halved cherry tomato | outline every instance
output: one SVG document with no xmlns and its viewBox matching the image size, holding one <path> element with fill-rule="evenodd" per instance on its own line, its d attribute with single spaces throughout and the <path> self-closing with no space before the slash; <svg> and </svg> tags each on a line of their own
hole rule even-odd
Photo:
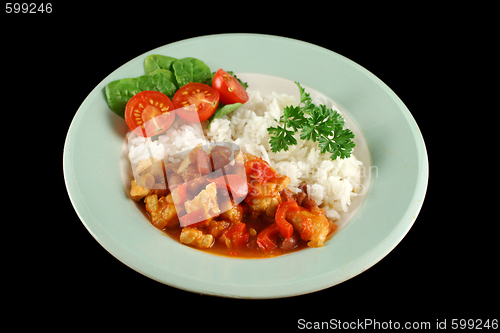
<svg viewBox="0 0 500 333">
<path fill-rule="evenodd" d="M 179 89 L 175 94 L 172 100 L 176 109 L 176 113 L 183 119 L 190 122 L 201 122 L 207 120 L 215 111 L 218 105 L 220 96 L 218 91 L 205 84 L 192 82 L 187 84 Z M 194 107 L 189 107 L 190 105 L 194 105 Z"/>
<path fill-rule="evenodd" d="M 157 135 L 165 131 L 171 126 L 175 119 L 174 105 L 168 97 L 162 93 L 157 91 L 142 91 L 133 96 L 128 102 L 125 109 L 125 119 L 128 126 L 133 132 L 140 136 L 149 137 Z"/>
<path fill-rule="evenodd" d="M 220 99 L 223 104 L 245 103 L 250 99 L 246 91 L 240 83 L 232 76 L 222 69 L 219 69 L 216 73 L 213 78 L 212 85 L 213 88 L 219 91 L 220 95 Z"/>
</svg>

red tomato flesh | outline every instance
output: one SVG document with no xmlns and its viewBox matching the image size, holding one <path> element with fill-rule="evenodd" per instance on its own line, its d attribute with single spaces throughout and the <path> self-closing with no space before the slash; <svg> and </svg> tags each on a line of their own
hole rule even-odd
<svg viewBox="0 0 500 333">
<path fill-rule="evenodd" d="M 177 115 L 183 119 L 190 122 L 201 122 L 207 120 L 215 111 L 218 105 L 220 96 L 218 91 L 205 84 L 192 82 L 194 83 L 189 83 L 179 89 L 175 94 L 172 100 L 175 107 Z"/>
<path fill-rule="evenodd" d="M 247 176 L 258 180 L 263 184 L 275 178 L 276 178 L 276 174 L 274 170 L 264 161 L 260 158 L 252 160 L 245 163 L 245 169 Z"/>
<path fill-rule="evenodd" d="M 246 245 L 248 240 L 249 234 L 246 228 L 246 223 L 234 223 L 224 234 L 225 238 L 225 242 L 228 248 L 233 249 L 237 249 L 244 248 Z"/>
<path fill-rule="evenodd" d="M 220 94 L 220 101 L 224 104 L 244 103 L 248 101 L 249 97 L 246 91 L 236 78 L 235 78 L 222 69 L 219 69 L 214 76 L 212 83 L 212 87 L 217 90 Z"/>
<path fill-rule="evenodd" d="M 133 96 L 128 102 L 125 109 L 125 120 L 129 128 L 137 135 L 145 137 L 151 137 L 160 134 L 166 130 L 171 126 L 175 119 L 174 105 L 168 97 L 162 93 L 157 91 L 142 91 Z"/>
</svg>

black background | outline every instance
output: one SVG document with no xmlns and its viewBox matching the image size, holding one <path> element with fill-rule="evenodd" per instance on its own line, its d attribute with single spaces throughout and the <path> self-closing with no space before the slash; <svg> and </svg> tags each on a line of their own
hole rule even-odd
<svg viewBox="0 0 500 333">
<path fill-rule="evenodd" d="M 15 120 L 16 141 L 37 144 L 32 153 L 40 153 L 42 158 L 28 161 L 31 184 L 26 190 L 15 191 L 15 183 L 7 194 L 20 194 L 19 200 L 9 199 L 10 205 L 17 204 L 15 222 L 9 223 L 4 242 L 14 239 L 16 247 L 6 247 L 6 263 L 10 277 L 8 286 L 15 294 L 10 310 L 44 313 L 42 323 L 54 323 L 69 315 L 79 322 L 110 324 L 137 321 L 146 325 L 156 321 L 173 330 L 174 322 L 195 329 L 211 326 L 217 329 L 295 329 L 299 318 L 311 321 L 345 320 L 371 318 L 396 321 L 419 320 L 435 323 L 436 319 L 453 318 L 493 318 L 499 314 L 493 310 L 498 294 L 497 279 L 498 249 L 485 237 L 493 233 L 483 228 L 474 228 L 473 208 L 465 203 L 466 190 L 457 192 L 447 186 L 455 181 L 441 158 L 443 146 L 439 133 L 449 126 L 441 117 L 450 99 L 460 98 L 447 90 L 454 59 L 452 50 L 461 44 L 463 36 L 458 23 L 442 24 L 442 13 L 415 11 L 411 6 L 401 9 L 376 7 L 345 10 L 333 6 L 327 14 L 320 5 L 290 7 L 286 13 L 260 5 L 242 5 L 245 9 L 221 13 L 216 4 L 207 9 L 185 4 L 172 11 L 167 5 L 133 4 L 111 9 L 90 3 L 78 5 L 67 3 L 53 3 L 53 14 L 2 14 L 2 61 L 4 68 L 3 114 Z M 365 272 L 336 286 L 311 294 L 284 299 L 254 301 L 219 298 L 182 291 L 156 282 L 134 271 L 117 260 L 98 244 L 80 221 L 71 204 L 64 184 L 62 157 L 65 137 L 76 110 L 95 86 L 110 73 L 131 59 L 154 48 L 190 37 L 231 32 L 261 33 L 294 38 L 321 46 L 343 55 L 369 70 L 389 86 L 407 106 L 421 129 L 429 155 L 429 186 L 422 209 L 414 225 L 398 246 L 383 259 Z M 8 144 L 15 154 L 16 144 Z"/>
</svg>

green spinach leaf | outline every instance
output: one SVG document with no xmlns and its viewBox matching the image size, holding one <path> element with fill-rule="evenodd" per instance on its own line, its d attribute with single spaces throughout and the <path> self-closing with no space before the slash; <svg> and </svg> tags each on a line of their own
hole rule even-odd
<svg viewBox="0 0 500 333">
<path fill-rule="evenodd" d="M 172 57 L 161 55 L 155 54 L 147 56 L 144 63 L 145 74 L 149 74 L 155 70 L 160 69 L 165 69 L 171 71 L 172 71 L 172 66 L 175 61 L 177 61 L 177 59 Z"/>
<path fill-rule="evenodd" d="M 207 128 L 210 129 L 210 126 L 213 120 L 216 119 L 220 118 L 225 115 L 226 115 L 242 106 L 244 104 L 240 103 L 236 103 L 232 104 L 228 104 L 218 108 L 210 118 L 209 121 Z M 221 104 L 223 103 L 219 103 L 219 107 Z"/>
<path fill-rule="evenodd" d="M 206 84 L 210 85 L 212 76 L 209 67 L 202 61 L 198 59 L 190 57 L 186 57 L 188 58 L 183 58 L 176 61 L 172 65 L 176 79 L 178 87 L 182 87 L 187 84 L 191 82 L 197 82 Z"/>
<path fill-rule="evenodd" d="M 176 90 L 178 89 L 177 84 L 177 82 L 174 73 L 169 70 L 165 69 L 157 69 L 147 74 L 150 75 L 154 75 L 158 73 L 159 73 L 165 76 L 167 80 L 174 84 Z M 172 95 L 168 94 L 168 95 L 171 99 L 175 93 L 173 90 Z"/>
<path fill-rule="evenodd" d="M 136 94 L 142 91 L 149 90 L 159 91 L 172 98 L 177 89 L 174 83 L 168 80 L 166 75 L 160 72 L 150 75 L 146 75 L 135 78 L 125 78 L 110 82 L 105 89 L 105 93 L 108 104 L 112 111 L 124 119 L 124 113 L 127 102 Z"/>
</svg>

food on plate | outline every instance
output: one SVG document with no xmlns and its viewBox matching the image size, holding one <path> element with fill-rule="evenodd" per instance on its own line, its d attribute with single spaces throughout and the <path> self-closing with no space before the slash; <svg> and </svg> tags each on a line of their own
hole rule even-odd
<svg viewBox="0 0 500 333">
<path fill-rule="evenodd" d="M 299 89 L 301 98 L 300 103 L 304 106 L 288 106 L 283 109 L 284 113 L 280 118 L 280 122 L 284 123 L 283 126 L 269 127 L 267 130 L 272 136 L 270 140 L 271 149 L 274 153 L 282 150 L 287 151 L 289 145 L 296 145 L 297 143 L 294 134 L 300 130 L 300 139 L 305 140 L 317 141 L 322 154 L 327 152 L 331 153 L 330 158 L 334 161 L 339 155 L 342 159 L 350 156 L 351 152 L 355 145 L 352 141 L 354 135 L 351 130 L 345 127 L 345 122 L 342 116 L 336 111 L 323 105 L 316 106 L 313 102 L 310 96 L 298 82 L 295 82 Z M 293 130 L 287 130 L 288 127 Z"/>
<path fill-rule="evenodd" d="M 221 68 L 215 74 L 212 81 L 212 86 L 220 92 L 220 98 L 221 102 L 225 104 L 244 103 L 248 100 L 248 95 L 244 87 L 232 76 Z"/>
<path fill-rule="evenodd" d="M 215 89 L 205 84 L 192 82 L 185 85 L 176 92 L 173 98 L 173 103 L 177 111 L 176 112 L 178 116 L 185 120 L 192 122 L 201 122 L 210 118 L 217 108 L 220 96 L 219 92 Z M 194 104 L 194 109 L 189 107 Z"/>
<path fill-rule="evenodd" d="M 157 72 L 135 78 L 126 78 L 110 82 L 105 88 L 105 93 L 108 104 L 111 110 L 119 116 L 124 118 L 125 108 L 127 103 L 133 96 L 142 91 L 151 90 L 158 91 L 170 97 L 172 97 L 176 90 L 175 84 L 168 79 L 162 72 Z"/>
<path fill-rule="evenodd" d="M 212 77 L 210 69 L 204 62 L 198 59 L 190 57 L 185 58 L 174 61 L 172 65 L 173 71 L 179 88 L 191 82 L 206 83 L 210 83 Z"/>
<path fill-rule="evenodd" d="M 135 78 L 127 78 L 110 82 L 106 88 L 106 97 L 111 110 L 124 118 L 131 131 L 127 134 L 128 144 L 128 157 L 131 164 L 133 177 L 130 182 L 130 197 L 143 208 L 153 226 L 185 245 L 220 255 L 245 258 L 259 258 L 272 257 L 310 247 L 323 247 L 338 227 L 336 223 L 361 190 L 361 162 L 353 155 L 354 135 L 339 112 L 322 104 L 317 105 L 309 93 L 297 82 L 300 98 L 296 103 L 294 96 L 272 93 L 264 97 L 257 91 L 253 91 L 232 72 L 220 69 L 213 73 L 203 61 L 191 57 L 179 59 L 161 55 L 151 55 L 145 58 L 144 67 L 146 75 Z"/>
<path fill-rule="evenodd" d="M 162 70 L 170 72 L 173 77 L 173 66 L 172 68 L 173 63 L 179 59 L 163 55 L 153 54 L 148 56 L 147 56 L 144 62 L 144 69 L 146 74 L 149 74 L 157 70 Z"/>
<path fill-rule="evenodd" d="M 133 96 L 127 103 L 125 110 L 125 120 L 129 128 L 137 134 L 146 137 L 154 136 L 162 133 L 172 125 L 175 119 L 174 109 L 174 105 L 168 97 L 161 92 L 153 91 L 143 91 Z"/>
<path fill-rule="evenodd" d="M 134 78 L 125 78 L 113 81 L 106 86 L 105 91 L 107 102 L 112 111 L 121 117 L 124 117 L 125 108 L 129 100 L 135 95 L 145 90 L 158 91 L 172 99 L 179 90 L 186 90 L 190 84 L 197 83 L 209 86 L 218 92 L 223 94 L 222 103 L 215 103 L 215 109 L 210 113 L 206 110 L 203 112 L 209 114 L 207 119 L 217 110 L 222 109 L 226 106 L 233 105 L 223 111 L 224 115 L 232 111 L 248 100 L 248 96 L 246 93 L 247 84 L 236 77 L 233 72 L 220 69 L 216 72 L 211 72 L 209 67 L 201 60 L 190 57 L 179 59 L 162 55 L 153 54 L 146 57 L 144 64 L 145 75 Z M 196 107 L 200 106 L 200 99 L 194 99 Z M 194 119 L 194 116 L 189 113 L 188 119 Z M 224 84 L 218 84 L 224 80 Z M 229 88 L 232 92 L 227 92 Z M 212 82 L 216 82 L 214 86 Z"/>
<path fill-rule="evenodd" d="M 151 218 L 151 223 L 157 228 L 174 236 L 180 243 L 226 255 L 249 257 L 262 257 L 278 255 L 306 247 L 321 247 L 338 226 L 329 221 L 314 200 L 306 196 L 306 186 L 301 193 L 295 194 L 287 189 L 291 178 L 279 174 L 263 159 L 239 150 L 233 151 L 224 145 L 216 145 L 207 153 L 199 143 L 182 161 L 170 162 L 155 160 L 148 167 L 138 166 L 139 179 L 145 179 L 141 184 L 149 181 L 148 188 L 141 188 L 134 179 L 131 185 L 131 195 L 135 201 L 144 199 L 146 211 Z M 164 174 L 167 179 L 158 178 L 158 174 Z M 155 183 L 160 184 L 161 190 L 155 188 Z"/>
</svg>

